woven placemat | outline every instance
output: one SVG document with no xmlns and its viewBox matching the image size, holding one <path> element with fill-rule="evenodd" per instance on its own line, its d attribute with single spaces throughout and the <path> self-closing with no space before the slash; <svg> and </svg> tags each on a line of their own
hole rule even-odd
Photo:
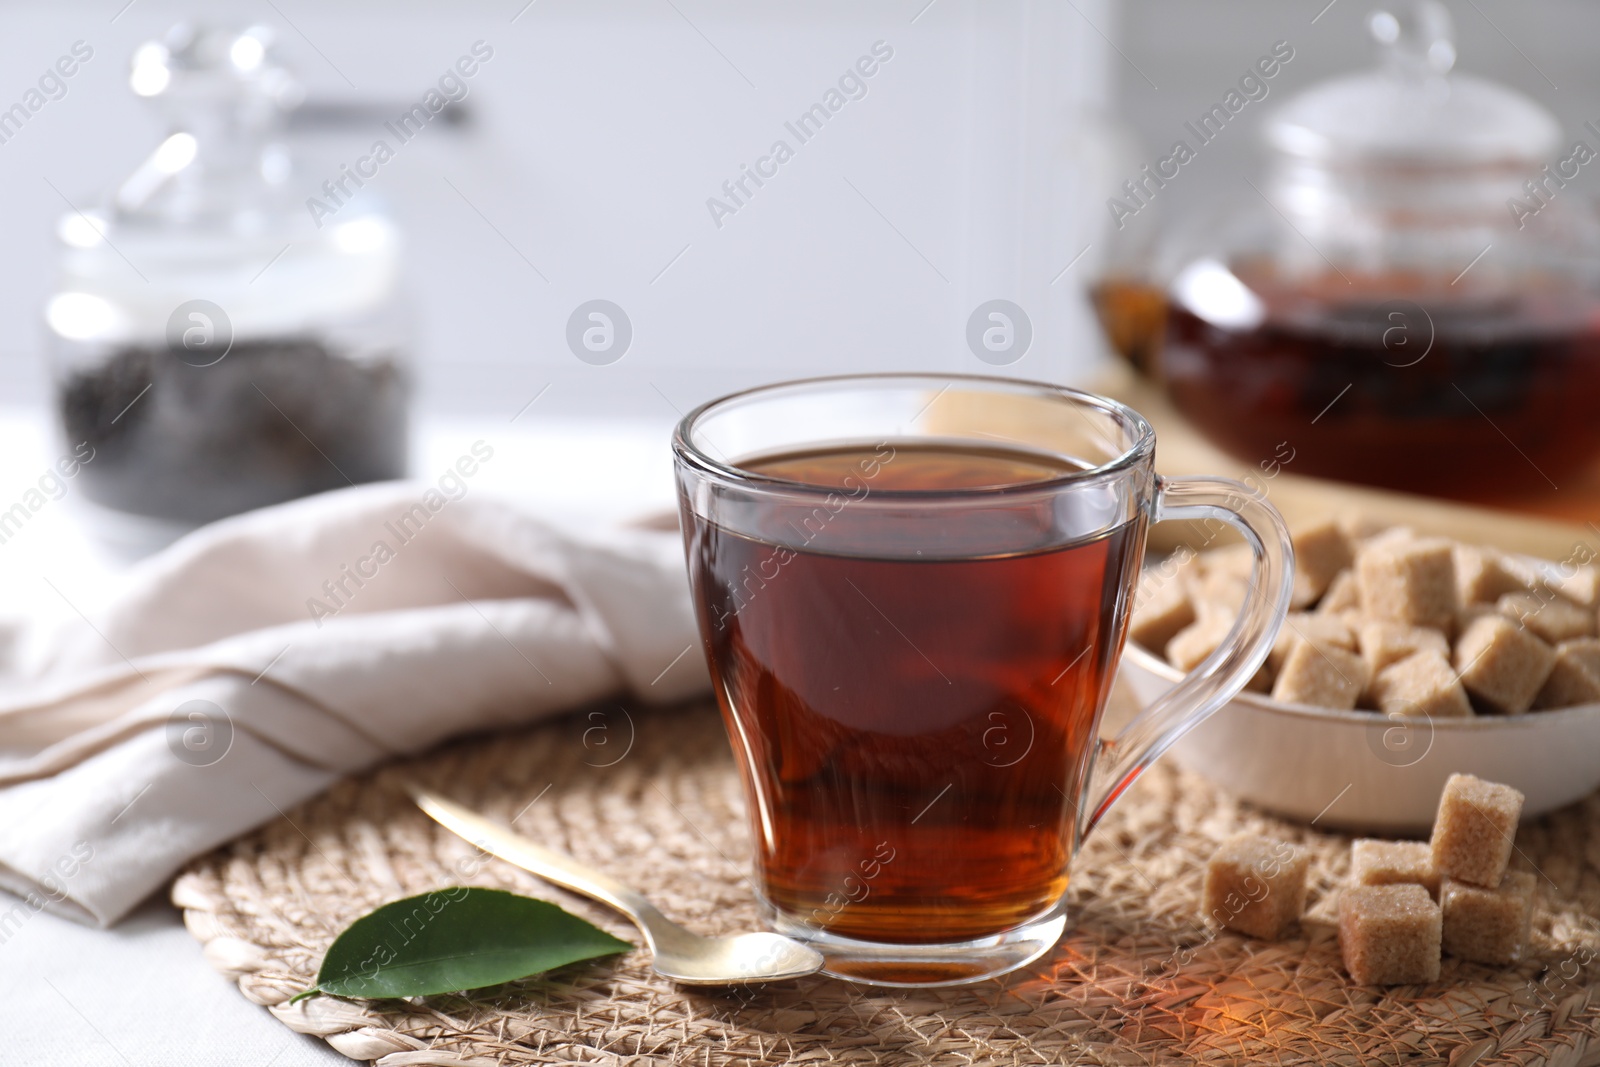
<svg viewBox="0 0 1600 1067">
<path fill-rule="evenodd" d="M 819 977 L 751 990 L 690 991 L 652 974 L 644 952 L 574 967 L 474 996 L 362 1003 L 321 996 L 290 1006 L 287 999 L 311 983 L 324 949 L 347 923 L 386 900 L 452 884 L 496 886 L 550 899 L 637 943 L 637 932 L 612 914 L 475 851 L 420 815 L 397 786 L 413 777 L 642 889 L 672 917 L 705 934 L 754 928 L 740 787 L 715 710 L 700 707 L 663 711 L 593 710 L 527 731 L 464 742 L 346 783 L 264 828 L 192 864 L 171 893 L 210 961 L 291 1029 L 322 1037 L 343 1054 L 382 1065 L 905 1063 L 909 1064 L 1178 1063 L 1479 1064 L 1600 1065 L 1600 796 L 1522 828 L 1517 863 L 1541 872 L 1534 949 L 1522 964 L 1503 970 L 1446 960 L 1439 984 L 1381 990 L 1352 986 L 1343 974 L 1330 925 L 1308 920 L 1297 938 L 1269 944 L 1208 930 L 1197 914 L 1204 862 L 1218 840 L 1243 828 L 1277 834 L 1310 848 L 1313 898 L 1325 908 L 1348 863 L 1348 839 L 1280 822 L 1235 802 L 1201 780 L 1158 764 L 1122 799 L 1088 842 L 1073 871 L 1073 928 L 1053 955 L 1003 980 L 955 990 L 879 991 Z"/>
</svg>

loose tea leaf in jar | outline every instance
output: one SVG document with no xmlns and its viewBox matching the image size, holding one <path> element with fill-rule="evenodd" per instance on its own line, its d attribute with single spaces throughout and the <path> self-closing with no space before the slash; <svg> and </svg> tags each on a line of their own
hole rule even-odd
<svg viewBox="0 0 1600 1067">
<path fill-rule="evenodd" d="M 94 447 L 96 460 L 81 476 L 86 496 L 100 504 L 139 514 L 196 524 L 320 491 L 404 476 L 407 433 L 407 380 L 399 362 L 386 356 L 358 361 L 313 340 L 284 339 L 236 342 L 223 359 L 209 366 L 191 366 L 159 347 L 123 347 L 98 366 L 71 373 L 60 387 L 61 416 L 67 439 Z"/>
<path fill-rule="evenodd" d="M 304 92 L 277 52 L 273 31 L 261 25 L 237 28 L 185 21 L 135 51 L 128 85 L 161 111 L 169 136 L 96 207 L 63 215 L 58 226 L 58 277 L 44 314 L 62 427 L 69 446 L 93 448 L 95 460 L 79 481 L 84 497 L 102 506 L 92 525 L 94 537 L 116 553 L 145 553 L 192 526 L 295 497 L 404 475 L 407 446 L 409 313 L 400 282 L 404 236 L 377 201 L 342 208 L 334 219 L 309 216 L 297 194 L 296 164 L 284 131 L 284 117 Z"/>
</svg>

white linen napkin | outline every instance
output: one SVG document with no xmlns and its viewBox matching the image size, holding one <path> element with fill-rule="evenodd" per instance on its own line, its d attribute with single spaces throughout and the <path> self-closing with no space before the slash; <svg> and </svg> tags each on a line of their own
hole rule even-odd
<svg viewBox="0 0 1600 1067">
<path fill-rule="evenodd" d="M 0 898 L 0 942 L 28 909 L 50 908 L 107 925 L 120 919 L 194 856 L 286 811 L 346 774 L 399 754 L 420 752 L 453 734 L 524 722 L 623 692 L 648 702 L 677 702 L 708 686 L 677 533 L 639 529 L 607 531 L 576 541 L 511 503 L 479 497 L 451 499 L 428 485 L 389 483 L 326 494 L 216 522 L 133 568 L 106 608 L 60 628 L 19 623 L 0 635 L 0 884 L 24 899 Z"/>
</svg>

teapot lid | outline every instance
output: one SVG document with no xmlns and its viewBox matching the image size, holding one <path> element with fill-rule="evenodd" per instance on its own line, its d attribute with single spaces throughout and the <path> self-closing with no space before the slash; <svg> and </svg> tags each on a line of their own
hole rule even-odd
<svg viewBox="0 0 1600 1067">
<path fill-rule="evenodd" d="M 1279 153 L 1320 162 L 1347 161 L 1356 164 L 1407 164 L 1427 167 L 1543 163 L 1555 149 L 1561 131 L 1553 114 L 1530 97 L 1497 83 L 1470 75 L 1450 74 L 1456 58 L 1450 14 L 1439 0 L 1416 0 L 1397 11 L 1377 10 L 1368 18 L 1368 28 L 1381 47 L 1383 61 L 1377 69 L 1328 79 L 1287 100 L 1265 121 L 1264 140 Z"/>
</svg>

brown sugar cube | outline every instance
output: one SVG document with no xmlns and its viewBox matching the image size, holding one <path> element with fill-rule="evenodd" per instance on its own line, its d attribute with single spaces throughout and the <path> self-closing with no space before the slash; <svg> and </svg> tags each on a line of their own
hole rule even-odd
<svg viewBox="0 0 1600 1067">
<path fill-rule="evenodd" d="M 1169 663 L 1185 671 L 1193 670 L 1224 641 L 1231 630 L 1234 619 L 1220 614 L 1210 613 L 1201 615 L 1167 642 L 1164 654 Z M 1270 665 L 1264 664 L 1244 686 L 1246 690 L 1259 693 L 1269 693 L 1275 673 Z"/>
<path fill-rule="evenodd" d="M 1460 638 L 1465 635 L 1477 620 L 1486 616 L 1501 619 L 1508 618 L 1499 612 L 1493 604 L 1474 604 L 1463 606 L 1458 614 L 1455 633 L 1456 637 L 1452 645 L 1459 644 Z M 1510 620 L 1515 625 L 1520 625 L 1517 620 Z"/>
<path fill-rule="evenodd" d="M 1318 586 L 1325 589 L 1334 577 L 1353 563 L 1354 557 L 1350 541 L 1335 520 L 1329 520 L 1304 529 L 1292 537 L 1297 570 L 1311 575 Z"/>
<path fill-rule="evenodd" d="M 1495 604 L 1499 613 L 1518 620 L 1528 629 L 1547 642 L 1554 644 L 1571 639 L 1596 636 L 1596 616 L 1593 611 L 1582 608 L 1560 596 L 1547 592 L 1543 594 L 1523 592 L 1505 594 Z"/>
<path fill-rule="evenodd" d="M 1530 576 L 1515 569 L 1504 555 L 1492 549 L 1457 544 L 1454 550 L 1459 601 L 1463 605 L 1479 603 L 1493 603 L 1506 594 L 1524 592 L 1530 588 Z"/>
<path fill-rule="evenodd" d="M 1506 874 L 1497 888 L 1491 889 L 1446 879 L 1439 894 L 1442 913 L 1442 950 L 1457 958 L 1485 964 L 1503 966 L 1516 962 L 1522 955 L 1530 935 L 1536 878 L 1532 873 L 1512 871 Z"/>
<path fill-rule="evenodd" d="M 1275 671 L 1279 671 L 1296 644 L 1308 641 L 1316 645 L 1334 647 L 1352 651 L 1357 648 L 1355 635 L 1348 624 L 1339 616 L 1294 612 L 1285 617 L 1268 658 L 1268 663 Z"/>
<path fill-rule="evenodd" d="M 1395 543 L 1380 541 L 1364 546 L 1359 553 L 1356 566 L 1360 587 L 1362 612 L 1369 618 L 1431 627 L 1448 632 L 1454 623 L 1457 610 L 1457 595 L 1453 547 L 1447 542 L 1436 538 Z"/>
<path fill-rule="evenodd" d="M 1218 570 L 1208 570 L 1188 583 L 1190 597 L 1200 615 L 1220 615 L 1232 619 L 1239 615 L 1250 590 L 1249 582 L 1243 578 Z"/>
<path fill-rule="evenodd" d="M 1357 628 L 1356 634 L 1359 649 L 1374 674 L 1401 660 L 1421 651 L 1433 651 L 1446 658 L 1450 653 L 1450 644 L 1442 632 L 1433 629 L 1383 621 L 1367 621 Z"/>
<path fill-rule="evenodd" d="M 1289 843 L 1243 832 L 1224 841 L 1210 859 L 1205 875 L 1203 896 L 1205 913 L 1221 927 L 1263 939 L 1277 939 L 1300 917 L 1305 905 L 1310 854 Z"/>
<path fill-rule="evenodd" d="M 1441 877 L 1486 887 L 1497 887 L 1504 877 L 1524 799 L 1523 794 L 1512 787 L 1457 773 L 1450 776 L 1443 790 L 1430 844 L 1434 865 Z"/>
<path fill-rule="evenodd" d="M 1231 630 L 1233 620 L 1220 614 L 1202 614 L 1195 621 L 1172 637 L 1165 647 L 1165 656 L 1171 664 L 1185 671 L 1190 671 L 1220 646 Z"/>
<path fill-rule="evenodd" d="M 1466 690 L 1493 709 L 1506 714 L 1520 714 L 1528 710 L 1553 669 L 1556 655 L 1547 644 L 1511 620 L 1497 614 L 1483 614 L 1470 622 L 1456 643 L 1454 665 Z"/>
<path fill-rule="evenodd" d="M 1339 939 L 1345 970 L 1358 985 L 1394 985 L 1433 982 L 1439 978 L 1441 965 L 1442 911 L 1423 886 L 1412 884 L 1345 887 L 1339 898 Z"/>
<path fill-rule="evenodd" d="M 1195 621 L 1196 612 L 1187 594 L 1184 583 L 1178 575 L 1148 571 L 1141 577 L 1128 636 L 1138 644 L 1158 654 L 1162 654 L 1168 642 L 1180 631 Z"/>
<path fill-rule="evenodd" d="M 1600 702 L 1600 641 L 1591 637 L 1561 643 L 1556 649 L 1556 659 L 1548 678 L 1535 699 L 1534 708 L 1553 709 Z"/>
<path fill-rule="evenodd" d="M 1271 697 L 1280 702 L 1311 705 L 1337 710 L 1352 710 L 1368 681 L 1365 661 L 1353 652 L 1333 646 L 1324 646 L 1303 640 L 1296 643 L 1284 662 L 1274 682 Z"/>
<path fill-rule="evenodd" d="M 1565 574 L 1555 579 L 1552 583 L 1561 594 L 1581 606 L 1593 609 L 1600 607 L 1600 568 L 1585 565 L 1574 568 L 1570 574 Z"/>
<path fill-rule="evenodd" d="M 1202 574 L 1213 575 L 1222 575 L 1248 581 L 1253 575 L 1255 559 L 1253 549 L 1247 544 L 1233 544 L 1209 550 L 1200 554 L 1197 561 Z"/>
<path fill-rule="evenodd" d="M 1316 612 L 1323 614 L 1335 614 L 1359 609 L 1360 605 L 1359 585 L 1353 570 L 1347 568 L 1336 576 L 1317 605 Z"/>
<path fill-rule="evenodd" d="M 1433 864 L 1431 849 L 1427 842 L 1400 842 L 1370 839 L 1357 839 L 1352 846 L 1352 878 L 1357 885 L 1418 884 L 1427 889 L 1431 896 L 1437 897 L 1440 885 L 1440 878 Z"/>
<path fill-rule="evenodd" d="M 1301 531 L 1292 538 L 1295 564 L 1294 607 L 1308 607 L 1322 597 L 1335 577 L 1353 563 L 1353 553 L 1349 542 L 1336 522 L 1330 520 Z"/>
<path fill-rule="evenodd" d="M 1373 701 L 1378 710 L 1392 717 L 1461 718 L 1472 717 L 1474 713 L 1466 692 L 1448 661 L 1438 651 L 1419 652 L 1387 667 L 1373 678 L 1370 690 Z"/>
</svg>

